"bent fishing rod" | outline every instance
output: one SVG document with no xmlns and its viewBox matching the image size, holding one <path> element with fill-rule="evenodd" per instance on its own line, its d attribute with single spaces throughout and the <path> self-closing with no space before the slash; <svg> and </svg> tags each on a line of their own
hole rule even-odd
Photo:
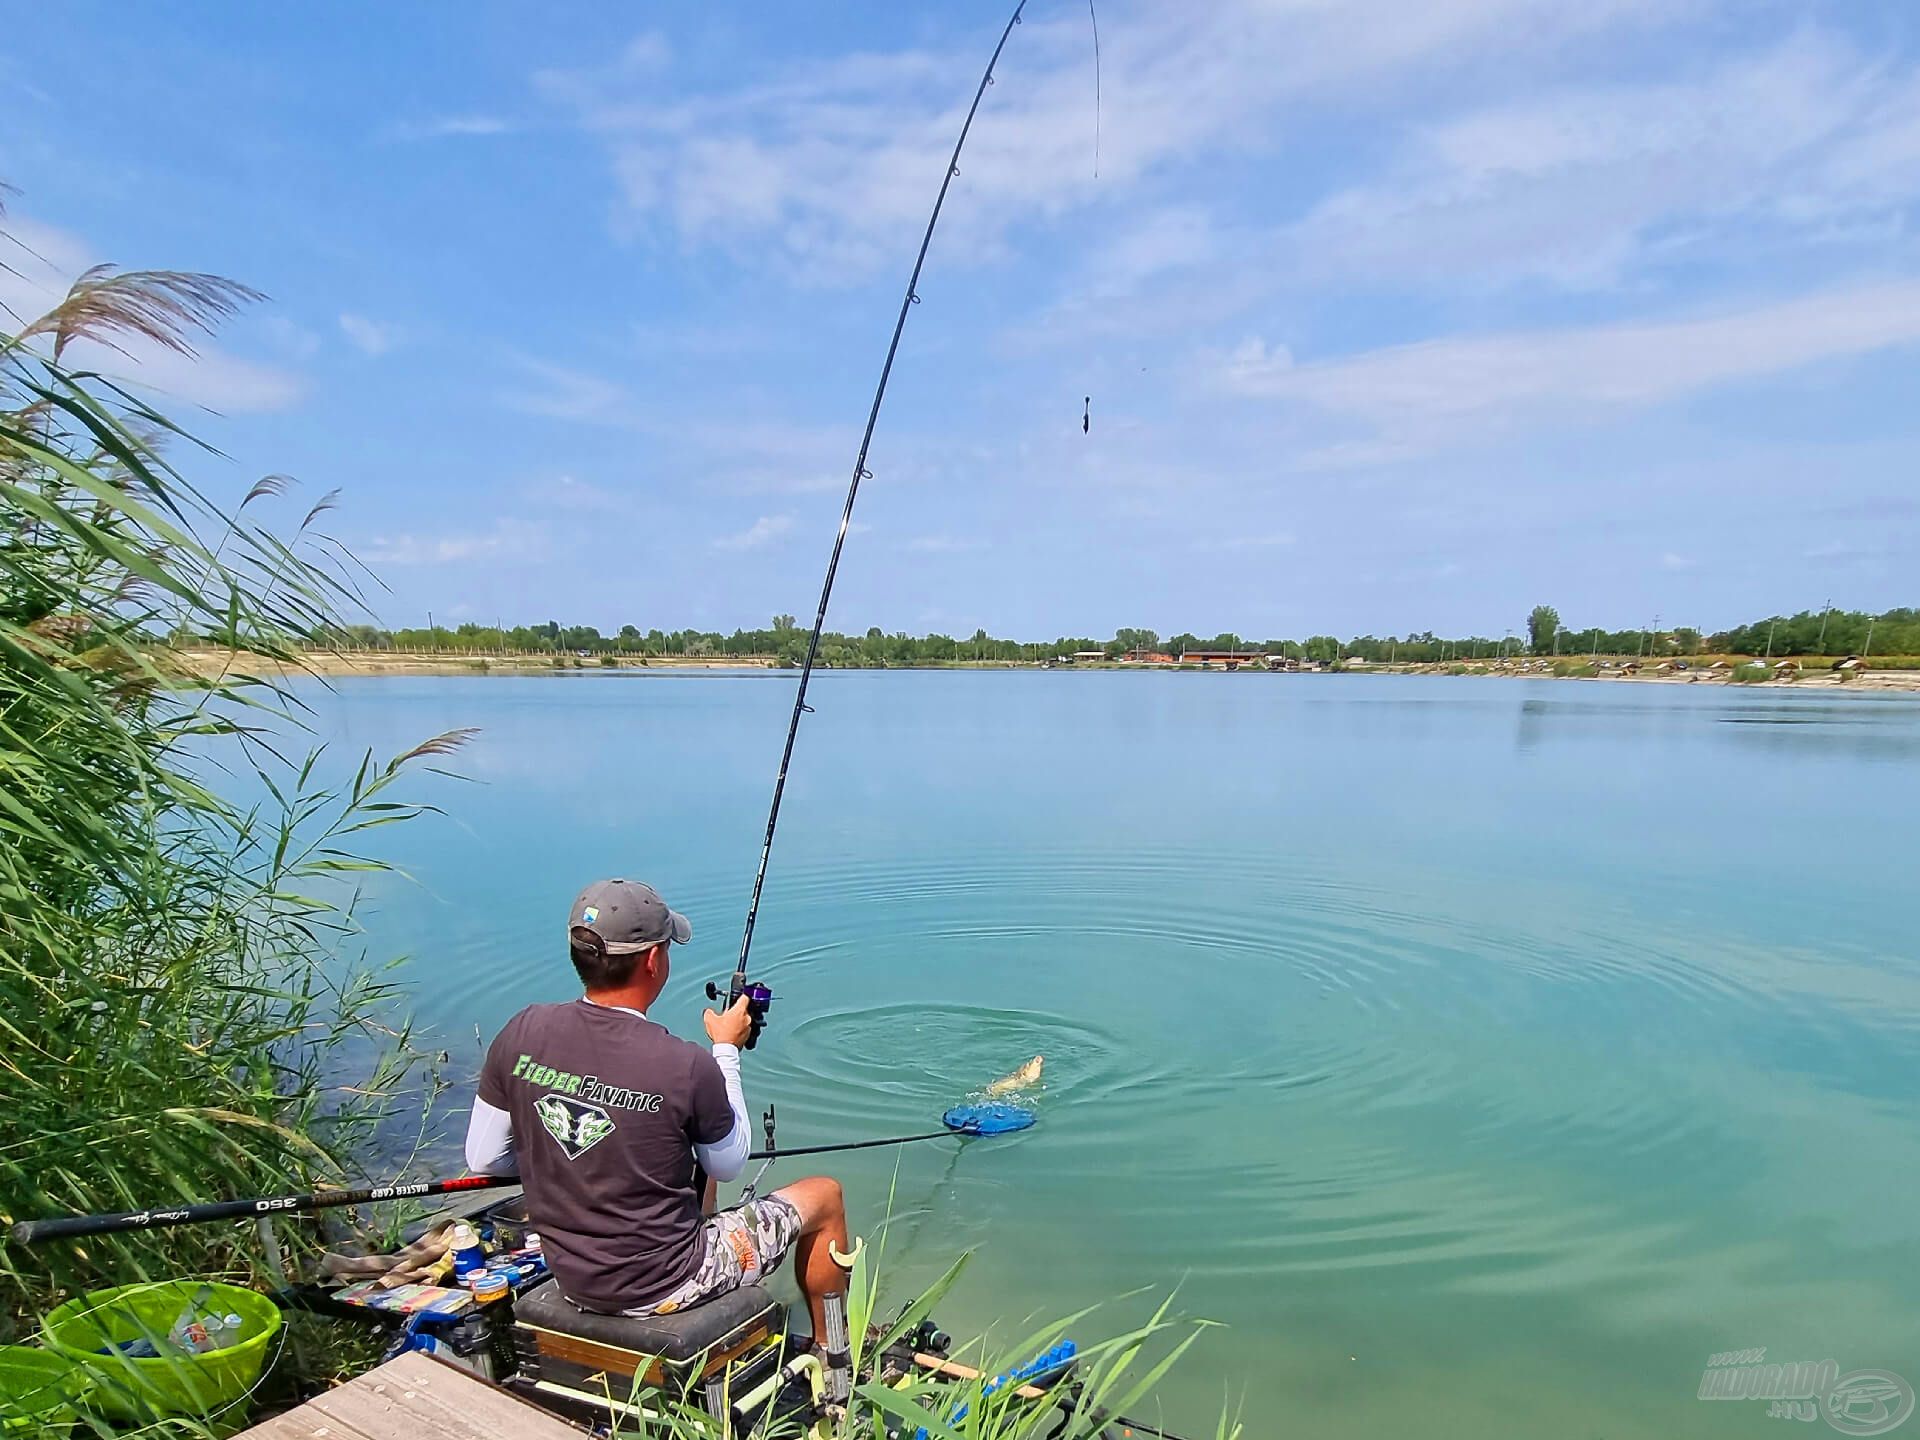
<svg viewBox="0 0 1920 1440">
<path fill-rule="evenodd" d="M 737 962 L 724 1001 L 729 1008 L 745 997 L 752 1022 L 744 1048 L 754 1048 L 773 997 L 770 988 L 748 981 L 748 960 L 786 782 L 801 719 L 809 710 L 806 697 L 822 637 L 831 594 L 861 482 L 872 475 L 866 466 L 869 450 L 909 313 L 922 298 L 917 291 L 921 273 L 953 178 L 959 175 L 959 160 L 987 88 L 994 83 L 994 70 L 1014 27 L 1020 24 L 1026 0 L 1018 0 L 977 86 L 934 202 L 890 339 L 853 468 L 799 679 L 774 788 Z M 720 987 L 710 982 L 706 988 L 710 1000 L 721 1001 Z"/>
<path fill-rule="evenodd" d="M 312 1211 L 386 1201 L 448 1195 L 521 1184 L 519 1175 L 473 1175 L 453 1178 L 149 1208 L 137 1211 L 62 1216 L 16 1222 L 8 1233 L 15 1244 L 29 1245 L 44 1241 Z M 909 1144 L 944 1137 L 987 1137 L 1026 1128 L 1032 1123 L 1030 1112 L 997 1113 L 995 1107 L 961 1106 L 947 1112 L 941 1130 L 891 1137 L 782 1149 L 771 1147 L 751 1152 L 748 1158 L 771 1162 L 780 1158 Z"/>
<path fill-rule="evenodd" d="M 871 476 L 866 462 L 910 309 L 921 301 L 917 284 L 972 125 L 1013 28 L 1021 23 L 1026 0 L 1018 0 L 976 88 L 930 213 L 891 335 L 860 443 L 825 576 L 799 679 L 777 774 L 738 957 L 725 997 L 728 1008 L 745 997 L 753 1023 L 744 1048 L 754 1048 L 773 997 L 771 989 L 748 980 L 748 959 L 786 783 L 810 681 L 815 666 L 831 594 L 861 481 Z M 19 1222 L 11 1228 L 14 1242 L 24 1244 L 50 1238 L 115 1232 L 455 1193 L 518 1183 L 518 1177 L 469 1176 L 446 1180 L 226 1201 L 159 1209 Z M 955 1125 L 949 1120 L 945 1129 L 913 1135 L 781 1151 L 757 1151 L 749 1158 L 766 1159 L 918 1142 L 951 1134 L 987 1134 L 1000 1132 Z M 718 986 L 708 983 L 709 1000 L 721 1000 Z"/>
</svg>

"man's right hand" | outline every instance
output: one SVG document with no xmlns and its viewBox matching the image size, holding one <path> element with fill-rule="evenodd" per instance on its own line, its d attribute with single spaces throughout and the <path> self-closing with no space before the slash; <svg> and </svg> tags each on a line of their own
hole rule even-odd
<svg viewBox="0 0 1920 1440">
<path fill-rule="evenodd" d="M 706 1031 L 713 1043 L 743 1047 L 751 1033 L 752 1021 L 747 998 L 743 995 L 724 1012 L 706 1009 L 703 1017 Z"/>
</svg>

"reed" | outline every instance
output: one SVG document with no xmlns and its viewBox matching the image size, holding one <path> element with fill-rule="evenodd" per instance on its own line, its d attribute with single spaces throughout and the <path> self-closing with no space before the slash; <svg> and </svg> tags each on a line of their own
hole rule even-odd
<svg viewBox="0 0 1920 1440">
<path fill-rule="evenodd" d="M 381 865 L 358 852 L 373 830 L 420 813 L 393 793 L 403 769 L 450 753 L 463 737 L 444 735 L 387 764 L 365 756 L 348 784 L 325 786 L 317 751 L 300 752 L 301 707 L 287 688 L 241 675 L 196 676 L 169 664 L 166 637 L 187 632 L 298 667 L 299 640 L 332 628 L 359 602 L 350 574 L 327 560 L 314 505 L 299 524 L 277 528 L 255 516 L 285 496 L 286 481 L 270 476 L 231 511 L 209 501 L 164 452 L 208 453 L 160 413 L 107 379 L 71 367 L 72 342 L 181 348 L 253 295 L 213 276 L 91 271 L 52 312 L 0 337 L 0 1219 L 129 1208 L 203 1196 L 301 1188 L 350 1177 L 355 1152 L 376 1128 L 419 1115 L 431 1086 L 397 1010 L 394 976 L 363 962 L 354 915 L 356 885 Z M 0 1252 L 0 1343 L 29 1340 L 46 1309 L 78 1292 L 155 1277 L 201 1275 L 271 1285 L 260 1238 L 249 1227 L 176 1229 Z"/>
</svg>

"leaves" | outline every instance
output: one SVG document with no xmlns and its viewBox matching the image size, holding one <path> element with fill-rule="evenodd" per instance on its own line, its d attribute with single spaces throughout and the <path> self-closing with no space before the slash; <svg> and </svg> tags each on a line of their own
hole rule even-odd
<svg viewBox="0 0 1920 1440">
<path fill-rule="evenodd" d="M 305 559 L 256 517 L 287 483 L 267 476 L 231 514 L 209 503 L 156 449 L 182 432 L 137 399 L 59 364 L 72 341 L 140 338 L 185 350 L 187 333 L 215 322 L 253 293 L 201 275 L 91 272 L 52 314 L 0 340 L 0 1194 L 13 1217 L 123 1209 L 348 1179 L 371 1139 L 401 1110 L 421 1111 L 432 1090 L 390 987 L 339 952 L 357 933 L 354 886 L 384 866 L 355 843 L 369 832 L 424 812 L 393 796 L 410 763 L 456 752 L 464 735 L 443 735 L 388 763 L 369 758 L 355 787 L 329 788 L 317 753 L 299 745 L 304 709 L 284 686 L 238 676 L 188 674 L 166 643 L 173 633 L 218 633 L 228 645 L 296 663 L 304 636 L 338 623 L 354 592 L 344 576 Z M 0 1252 L 0 1344 L 28 1336 L 50 1305 L 75 1292 L 156 1275 L 206 1274 L 267 1281 L 252 1230 L 184 1228 Z M 297 1251 L 314 1237 L 290 1225 L 282 1235 Z"/>
</svg>

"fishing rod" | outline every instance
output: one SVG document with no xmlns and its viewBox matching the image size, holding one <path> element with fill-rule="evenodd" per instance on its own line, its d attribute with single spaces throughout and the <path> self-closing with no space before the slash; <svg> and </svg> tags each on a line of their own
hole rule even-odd
<svg viewBox="0 0 1920 1440">
<path fill-rule="evenodd" d="M 318 1210 L 393 1200 L 453 1194 L 517 1185 L 521 1178 L 516 1175 L 474 1175 L 455 1178 L 271 1196 L 261 1196 L 137 1211 L 63 1216 L 16 1222 L 10 1229 L 11 1240 L 25 1246 L 43 1241 Z M 953 1107 L 943 1117 L 943 1129 L 899 1136 L 783 1149 L 772 1146 L 750 1153 L 749 1159 L 766 1160 L 909 1144 L 942 1137 L 989 1137 L 1028 1128 L 1034 1123 L 1033 1111 L 1002 1104 L 970 1104 Z"/>
<path fill-rule="evenodd" d="M 15 1243 L 26 1245 L 49 1239 L 114 1233 L 317 1210 L 398 1199 L 452 1194 L 518 1184 L 519 1176 L 476 1175 L 448 1179 L 272 1196 L 262 1196 L 164 1208 L 100 1214 L 66 1216 L 16 1222 L 9 1233 Z"/>
<path fill-rule="evenodd" d="M 861 481 L 871 475 L 865 463 L 910 309 L 920 302 L 918 282 L 952 179 L 959 175 L 959 160 L 986 89 L 994 82 L 994 70 L 1013 28 L 1020 24 L 1026 0 L 1019 0 L 983 73 L 961 128 L 932 209 L 902 301 L 867 418 L 826 572 L 799 680 L 772 797 L 738 958 L 725 998 L 728 1008 L 745 997 L 753 1023 L 744 1048 L 755 1047 L 773 997 L 770 988 L 748 981 L 748 959 L 789 768 L 802 715 L 810 710 L 805 701 L 821 640 L 830 597 Z M 710 982 L 706 988 L 710 1000 L 721 1000 L 720 987 Z"/>
<path fill-rule="evenodd" d="M 926 225 L 890 340 L 864 429 L 825 576 L 787 730 L 736 966 L 726 993 L 728 1007 L 745 997 L 753 1022 L 745 1048 L 754 1047 L 773 997 L 770 988 L 748 980 L 747 964 L 788 772 L 817 656 L 831 594 L 861 481 L 872 476 L 865 463 L 909 312 L 921 300 L 917 285 L 969 132 L 1013 28 L 1021 23 L 1026 0 L 1018 0 L 976 88 Z M 293 1213 L 386 1200 L 456 1193 L 518 1183 L 518 1176 L 470 1176 L 446 1180 L 234 1200 L 170 1208 L 17 1222 L 10 1234 L 21 1245 L 56 1237 L 109 1233 L 279 1213 Z M 955 1123 L 955 1117 L 973 1108 L 994 1109 L 990 1106 L 949 1110 L 943 1130 L 879 1140 L 753 1153 L 762 1159 L 918 1142 L 947 1134 L 980 1135 L 1002 1133 L 1032 1124 L 1032 1112 L 1019 1112 L 1023 1120 Z M 719 1001 L 719 988 L 709 981 L 708 998 Z"/>
</svg>

